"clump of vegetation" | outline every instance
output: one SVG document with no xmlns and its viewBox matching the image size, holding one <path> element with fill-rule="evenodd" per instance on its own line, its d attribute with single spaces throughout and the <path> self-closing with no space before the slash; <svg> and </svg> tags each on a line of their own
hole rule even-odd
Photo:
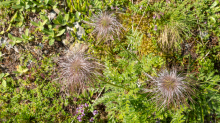
<svg viewBox="0 0 220 123">
<path fill-rule="evenodd" d="M 153 0 L 78 0 L 74 1 L 70 0 L 62 1 L 58 0 L 23 0 L 19 1 L 5 0 L 0 0 L 0 118 L 0 122 L 95 122 L 142 122 L 170 122 L 174 123 L 189 122 L 220 122 L 220 116 L 220 66 L 219 61 L 220 47 L 219 42 L 220 26 L 220 4 L 218 0 L 198 0 L 194 1 L 186 0 Z M 181 71 L 181 75 L 176 71 Z"/>
<path fill-rule="evenodd" d="M 159 73 L 157 78 L 155 78 L 151 76 L 146 73 L 147 76 L 152 79 L 156 89 L 152 92 L 155 94 L 154 97 L 156 101 L 158 106 L 165 106 L 169 107 L 171 105 L 177 107 L 178 107 L 184 104 L 185 102 L 185 105 L 188 105 L 186 101 L 186 99 L 189 99 L 192 103 L 193 101 L 191 96 L 193 93 L 193 92 L 190 86 L 190 85 L 191 84 L 183 79 L 187 79 L 184 77 L 180 77 L 182 76 L 178 75 L 176 70 L 173 70 L 170 72 L 169 73 L 167 69 L 163 70 Z"/>
<path fill-rule="evenodd" d="M 101 69 L 104 67 L 99 63 L 97 62 L 95 58 L 91 57 L 90 57 L 81 51 L 75 51 L 75 52 L 70 50 L 67 54 L 59 59 L 59 62 L 58 62 L 61 75 L 60 80 L 62 83 L 62 85 L 65 85 L 70 91 L 75 93 L 79 93 L 92 83 L 94 84 L 97 78 L 97 77 L 101 75 Z"/>
<path fill-rule="evenodd" d="M 92 30 L 92 34 L 95 34 L 97 38 L 98 41 L 103 40 L 114 40 L 114 38 L 119 38 L 122 28 L 123 29 L 122 25 L 118 22 L 115 15 L 112 14 L 114 13 L 105 12 L 107 11 L 103 12 L 102 11 L 97 14 L 98 15 L 94 14 L 90 19 L 91 23 L 89 23 L 90 25 L 95 27 L 93 31 Z M 87 21 L 86 23 L 88 23 Z"/>
</svg>

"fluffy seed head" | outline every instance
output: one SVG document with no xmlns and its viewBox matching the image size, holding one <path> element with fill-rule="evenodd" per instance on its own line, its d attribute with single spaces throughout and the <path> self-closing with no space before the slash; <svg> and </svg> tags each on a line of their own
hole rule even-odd
<svg viewBox="0 0 220 123">
<path fill-rule="evenodd" d="M 98 13 L 97 15 L 93 15 L 93 17 L 89 20 L 91 20 L 91 24 L 90 22 L 89 24 L 95 27 L 92 33 L 92 34 L 96 34 L 97 38 L 99 41 L 102 40 L 109 40 L 109 39 L 113 40 L 114 35 L 115 36 L 119 37 L 119 35 L 121 32 L 121 30 L 123 27 L 117 20 L 115 16 L 114 17 L 113 13 L 103 12 Z"/>
<path fill-rule="evenodd" d="M 156 101 L 159 106 L 167 106 L 169 107 L 170 105 L 175 106 L 179 106 L 183 104 L 186 104 L 188 107 L 188 104 L 185 99 L 189 99 L 192 103 L 193 101 L 191 97 L 191 96 L 194 92 L 193 91 L 189 85 L 190 84 L 185 81 L 186 78 L 184 77 L 180 77 L 180 75 L 179 73 L 178 75 L 176 70 L 172 70 L 171 72 L 167 72 L 169 71 L 165 69 L 166 70 L 162 70 L 158 75 L 158 77 L 154 78 L 151 76 L 147 74 L 146 75 L 152 79 L 155 86 L 155 90 L 153 93 L 153 94 L 155 97 Z"/>
<path fill-rule="evenodd" d="M 84 90 L 89 83 L 94 83 L 98 75 L 101 75 L 100 70 L 103 68 L 102 65 L 97 62 L 96 59 L 89 56 L 81 52 L 79 52 L 69 51 L 68 54 L 60 58 L 58 63 L 59 65 L 61 75 L 60 79 L 61 83 L 67 86 L 69 91 L 77 93 L 80 93 L 82 90 L 83 88 Z"/>
</svg>

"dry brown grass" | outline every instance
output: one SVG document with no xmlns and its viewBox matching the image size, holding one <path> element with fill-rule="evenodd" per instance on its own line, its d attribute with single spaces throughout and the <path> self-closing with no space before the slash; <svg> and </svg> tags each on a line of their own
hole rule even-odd
<svg viewBox="0 0 220 123">
<path fill-rule="evenodd" d="M 169 53 L 178 52 L 180 49 L 180 45 L 183 40 L 183 35 L 189 35 L 183 30 L 187 29 L 185 25 L 181 23 L 176 22 L 172 22 L 170 25 L 170 23 L 165 25 L 159 37 L 158 44 L 158 45 L 162 51 L 169 54 Z"/>
</svg>

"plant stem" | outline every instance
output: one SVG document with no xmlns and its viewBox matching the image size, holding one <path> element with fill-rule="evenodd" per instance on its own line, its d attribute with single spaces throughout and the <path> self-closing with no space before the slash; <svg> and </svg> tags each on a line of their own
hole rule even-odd
<svg viewBox="0 0 220 123">
<path fill-rule="evenodd" d="M 133 54 L 131 53 L 120 44 L 122 43 L 118 40 L 114 40 L 120 45 L 121 48 L 122 46 L 122 50 L 123 49 L 136 59 L 138 62 L 139 63 L 141 63 L 139 59 Z"/>
</svg>

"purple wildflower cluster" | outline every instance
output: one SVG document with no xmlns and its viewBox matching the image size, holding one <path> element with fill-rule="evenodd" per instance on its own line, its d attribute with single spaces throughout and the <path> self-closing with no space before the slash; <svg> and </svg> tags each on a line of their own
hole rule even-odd
<svg viewBox="0 0 220 123">
<path fill-rule="evenodd" d="M 75 115 L 77 116 L 77 120 L 80 122 L 82 122 L 85 115 L 85 113 L 89 111 L 88 109 L 89 105 L 86 103 L 84 104 L 83 104 L 78 107 L 77 107 Z M 95 116 L 99 113 L 97 112 L 99 111 L 95 110 L 91 113 Z M 94 117 L 91 117 L 89 120 L 89 122 L 93 122 L 94 121 Z"/>
<path fill-rule="evenodd" d="M 154 21 L 156 19 L 161 19 L 162 16 L 164 16 L 164 13 L 162 12 L 159 13 L 154 15 L 153 16 Z"/>
</svg>

